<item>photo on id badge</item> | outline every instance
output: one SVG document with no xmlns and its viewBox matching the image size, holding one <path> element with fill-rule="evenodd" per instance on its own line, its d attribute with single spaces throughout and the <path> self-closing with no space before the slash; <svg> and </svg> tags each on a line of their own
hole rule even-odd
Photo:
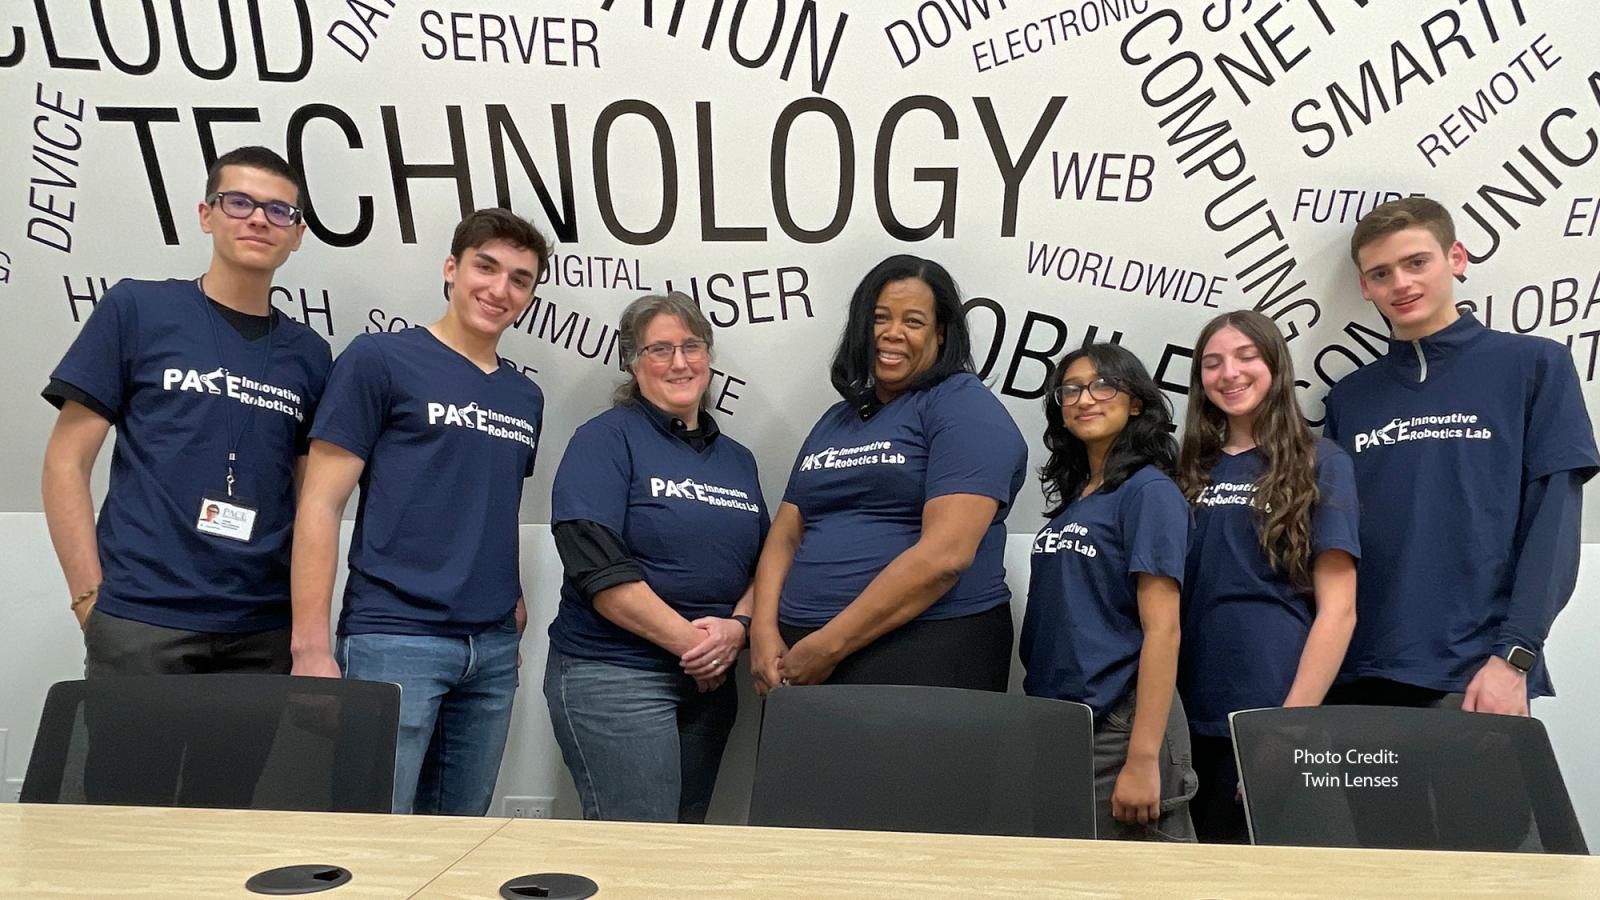
<svg viewBox="0 0 1600 900">
<path fill-rule="evenodd" d="M 205 494 L 202 498 L 195 528 L 201 533 L 247 542 L 251 539 L 257 510 L 237 497 L 229 498 Z"/>
</svg>

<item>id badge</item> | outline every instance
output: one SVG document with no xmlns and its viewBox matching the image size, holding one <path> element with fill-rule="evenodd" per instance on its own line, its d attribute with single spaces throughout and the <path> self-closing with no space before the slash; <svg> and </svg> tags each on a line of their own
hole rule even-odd
<svg viewBox="0 0 1600 900">
<path fill-rule="evenodd" d="M 216 493 L 203 494 L 195 528 L 198 532 L 244 542 L 251 540 L 258 509 L 237 497 L 229 498 L 224 494 Z"/>
</svg>

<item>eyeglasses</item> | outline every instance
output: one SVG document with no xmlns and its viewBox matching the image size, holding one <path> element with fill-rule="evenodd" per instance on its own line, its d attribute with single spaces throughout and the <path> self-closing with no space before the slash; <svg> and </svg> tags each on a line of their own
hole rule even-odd
<svg viewBox="0 0 1600 900">
<path fill-rule="evenodd" d="M 1062 406 L 1072 406 L 1080 402 L 1085 391 L 1096 401 L 1109 401 L 1122 389 L 1118 383 L 1104 378 L 1098 378 L 1087 385 L 1068 383 L 1063 384 L 1051 391 L 1052 398 Z"/>
<path fill-rule="evenodd" d="M 648 359 L 657 364 L 669 364 L 673 359 L 676 352 L 681 351 L 686 362 L 697 363 L 706 360 L 709 345 L 705 342 L 697 339 L 691 339 L 678 344 L 663 342 L 654 343 L 641 348 L 639 355 Z"/>
<path fill-rule="evenodd" d="M 279 200 L 259 201 L 247 193 L 235 191 L 220 191 L 211 193 L 206 199 L 207 204 L 217 205 L 228 217 L 236 219 L 249 219 L 257 208 L 262 209 L 268 222 L 278 227 L 288 227 L 299 224 L 302 219 L 302 210 L 298 207 Z"/>
</svg>

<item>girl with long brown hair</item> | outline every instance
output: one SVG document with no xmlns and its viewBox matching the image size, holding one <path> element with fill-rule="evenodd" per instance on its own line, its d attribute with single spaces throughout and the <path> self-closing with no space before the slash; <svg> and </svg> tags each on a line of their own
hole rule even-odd
<svg viewBox="0 0 1600 900">
<path fill-rule="evenodd" d="M 1296 400 L 1293 367 L 1285 341 L 1274 323 L 1263 314 L 1248 310 L 1225 313 L 1211 320 L 1198 335 L 1191 371 L 1188 412 L 1176 479 L 1196 513 L 1184 582 L 1179 688 L 1188 715 L 1200 790 L 1190 808 L 1201 841 L 1242 842 L 1248 840 L 1228 726 L 1228 714 L 1239 709 L 1320 704 L 1339 669 L 1355 624 L 1356 561 L 1359 557 L 1358 515 L 1351 458 L 1333 442 L 1312 436 Z"/>
</svg>

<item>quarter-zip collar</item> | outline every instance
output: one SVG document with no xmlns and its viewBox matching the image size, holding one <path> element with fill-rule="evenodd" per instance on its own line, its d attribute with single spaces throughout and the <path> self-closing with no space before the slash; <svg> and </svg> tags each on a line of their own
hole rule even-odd
<svg viewBox="0 0 1600 900">
<path fill-rule="evenodd" d="M 1456 321 L 1437 332 L 1419 339 L 1410 341 L 1391 338 L 1387 358 L 1394 372 L 1406 383 L 1423 384 L 1440 364 L 1451 358 L 1461 349 L 1481 337 L 1488 330 L 1469 312 L 1463 312 Z"/>
</svg>

